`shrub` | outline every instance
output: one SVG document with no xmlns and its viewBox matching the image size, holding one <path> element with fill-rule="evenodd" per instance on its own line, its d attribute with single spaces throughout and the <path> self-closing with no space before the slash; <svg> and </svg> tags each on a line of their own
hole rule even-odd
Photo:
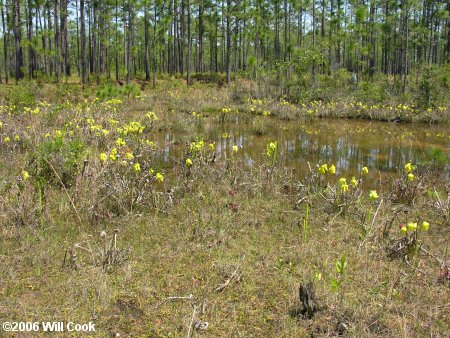
<svg viewBox="0 0 450 338">
<path fill-rule="evenodd" d="M 75 139 L 71 139 L 65 138 L 63 134 L 47 139 L 38 146 L 34 155 L 33 162 L 36 163 L 36 177 L 42 177 L 49 183 L 54 183 L 58 184 L 62 183 L 65 187 L 69 187 L 73 184 L 74 180 L 80 169 L 80 162 L 84 152 L 85 146 L 82 141 Z"/>
<path fill-rule="evenodd" d="M 3 101 L 8 105 L 13 106 L 18 110 L 22 109 L 24 107 L 31 107 L 35 105 L 36 101 L 36 94 L 38 91 L 38 87 L 36 83 L 30 82 L 25 82 L 20 84 L 20 86 L 1 86 L 0 95 L 0 102 Z"/>
<path fill-rule="evenodd" d="M 141 91 L 137 85 L 133 83 L 122 85 L 108 83 L 97 90 L 96 95 L 99 99 L 104 100 L 115 98 L 123 98 L 125 97 L 130 98 L 135 98 L 140 95 Z"/>
</svg>

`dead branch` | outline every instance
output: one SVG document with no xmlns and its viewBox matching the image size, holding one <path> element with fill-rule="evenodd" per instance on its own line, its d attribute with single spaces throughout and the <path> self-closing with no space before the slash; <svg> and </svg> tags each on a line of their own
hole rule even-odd
<svg viewBox="0 0 450 338">
<path fill-rule="evenodd" d="M 230 277 L 222 284 L 218 286 L 215 290 L 216 292 L 220 292 L 224 290 L 229 284 L 236 275 L 238 270 L 239 270 L 240 266 L 240 264 L 239 264 L 234 271 Z"/>
</svg>

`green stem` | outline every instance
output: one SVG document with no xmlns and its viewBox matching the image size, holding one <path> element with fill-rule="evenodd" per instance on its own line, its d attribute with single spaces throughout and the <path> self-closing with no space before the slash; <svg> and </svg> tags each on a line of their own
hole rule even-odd
<svg viewBox="0 0 450 338">
<path fill-rule="evenodd" d="M 304 221 L 303 230 L 303 238 L 306 243 L 307 235 L 308 226 L 309 216 L 309 203 L 306 203 L 306 212 Z"/>
</svg>

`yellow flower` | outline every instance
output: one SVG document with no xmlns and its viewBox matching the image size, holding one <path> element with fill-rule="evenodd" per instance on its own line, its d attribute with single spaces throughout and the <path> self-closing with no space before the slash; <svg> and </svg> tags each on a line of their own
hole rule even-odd
<svg viewBox="0 0 450 338">
<path fill-rule="evenodd" d="M 108 158 L 106 153 L 101 153 L 99 156 L 100 160 L 104 163 L 106 163 L 107 159 Z"/>
<path fill-rule="evenodd" d="M 117 160 L 118 156 L 118 153 L 117 148 L 113 148 L 111 151 L 111 152 L 109 156 L 109 158 L 113 161 Z"/>
<path fill-rule="evenodd" d="M 371 190 L 369 194 L 369 196 L 371 200 L 375 200 L 379 198 L 378 194 L 377 194 L 376 190 Z"/>
<path fill-rule="evenodd" d="M 336 173 L 336 169 L 333 163 L 329 168 L 329 172 L 330 174 L 334 174 Z"/>
<path fill-rule="evenodd" d="M 319 174 L 324 174 L 328 171 L 328 167 L 327 164 L 322 164 L 324 165 L 321 165 L 318 169 Z"/>
<path fill-rule="evenodd" d="M 24 180 L 28 180 L 30 177 L 29 173 L 26 171 L 22 171 L 22 176 Z"/>
<path fill-rule="evenodd" d="M 134 163 L 133 166 L 133 170 L 136 172 L 140 172 L 141 170 L 140 164 L 138 163 Z"/>
<path fill-rule="evenodd" d="M 238 151 L 238 146 L 237 145 L 233 145 L 232 149 L 233 153 L 237 153 Z"/>
<path fill-rule="evenodd" d="M 151 111 L 149 112 L 145 115 L 148 119 L 156 121 L 157 119 L 158 121 L 158 118 L 154 112 Z"/>
<path fill-rule="evenodd" d="M 198 151 L 202 150 L 205 144 L 203 140 L 199 140 L 201 141 L 197 141 L 196 144 L 196 148 Z"/>
<path fill-rule="evenodd" d="M 407 175 L 407 177 L 409 181 L 413 181 L 414 179 L 414 174 L 410 173 Z"/>
<path fill-rule="evenodd" d="M 401 230 L 401 232 L 402 234 L 406 234 L 407 230 L 407 227 L 403 225 L 400 230 Z"/>
<path fill-rule="evenodd" d="M 125 156 L 126 159 L 132 161 L 134 159 L 134 155 L 132 153 L 128 152 L 127 152 Z"/>
<path fill-rule="evenodd" d="M 15 135 L 14 137 L 14 141 L 20 141 L 20 139 L 19 135 Z"/>
<path fill-rule="evenodd" d="M 158 172 L 155 177 L 157 182 L 162 183 L 164 180 L 164 176 L 160 173 Z"/>
<path fill-rule="evenodd" d="M 202 150 L 205 144 L 203 140 L 199 140 L 201 141 L 195 141 L 190 144 L 189 149 L 191 152 L 195 152 L 200 151 Z"/>
<path fill-rule="evenodd" d="M 145 140 L 145 144 L 149 146 L 152 150 L 156 150 L 157 146 L 156 145 L 153 141 L 147 140 Z"/>
<path fill-rule="evenodd" d="M 277 149 L 277 141 L 273 141 L 275 142 L 269 142 L 266 147 L 266 153 L 267 157 L 271 157 L 276 155 L 273 155 L 276 153 Z"/>
<path fill-rule="evenodd" d="M 362 168 L 362 174 L 367 175 L 369 173 L 368 166 L 367 168 L 366 166 Z"/>
<path fill-rule="evenodd" d="M 411 222 L 410 221 L 407 225 L 407 229 L 410 231 L 415 231 L 417 228 L 417 223 Z"/>
<path fill-rule="evenodd" d="M 355 187 L 357 187 L 358 183 L 358 182 L 355 177 L 352 177 L 351 181 L 350 181 L 352 186 Z"/>
<path fill-rule="evenodd" d="M 209 148 L 212 152 L 215 148 L 215 144 L 213 143 L 209 143 Z"/>
<path fill-rule="evenodd" d="M 404 167 L 407 174 L 411 173 L 414 169 L 415 171 L 415 165 L 414 167 L 411 163 L 407 163 Z"/>
<path fill-rule="evenodd" d="M 343 178 L 340 178 L 338 182 L 341 187 L 343 185 L 346 184 L 346 178 L 342 177 Z"/>
<path fill-rule="evenodd" d="M 192 166 L 193 163 L 191 159 L 189 158 L 187 158 L 186 161 L 186 166 L 188 167 Z"/>
<path fill-rule="evenodd" d="M 277 143 L 276 141 L 274 142 L 270 142 L 269 144 L 269 148 L 273 151 L 275 151 L 277 147 Z"/>
<path fill-rule="evenodd" d="M 152 175 L 154 174 L 154 169 L 152 168 L 149 169 L 149 174 Z"/>
<path fill-rule="evenodd" d="M 427 231 L 429 230 L 429 226 L 430 226 L 428 222 L 426 221 L 425 220 L 422 224 L 421 230 L 423 231 Z"/>
<path fill-rule="evenodd" d="M 125 146 L 126 144 L 126 143 L 120 136 L 116 141 L 117 148 L 118 147 Z"/>
<path fill-rule="evenodd" d="M 349 185 L 347 184 L 342 184 L 340 187 L 343 192 L 345 192 L 349 190 Z"/>
<path fill-rule="evenodd" d="M 11 141 L 9 136 L 7 136 L 6 138 L 5 136 L 4 142 L 7 143 Z"/>
</svg>

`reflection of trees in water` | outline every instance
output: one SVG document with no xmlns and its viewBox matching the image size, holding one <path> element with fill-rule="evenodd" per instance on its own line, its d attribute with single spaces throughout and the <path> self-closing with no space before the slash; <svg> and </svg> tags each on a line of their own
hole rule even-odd
<svg viewBox="0 0 450 338">
<path fill-rule="evenodd" d="M 242 156 L 244 163 L 248 166 L 252 166 L 254 162 L 261 163 L 265 161 L 265 148 L 267 143 L 274 140 L 278 141 L 280 154 L 278 158 L 287 166 L 295 167 L 300 174 L 306 173 L 308 170 L 307 161 L 314 167 L 318 162 L 335 164 L 338 175 L 343 173 L 354 175 L 360 172 L 363 166 L 384 171 L 394 171 L 405 162 L 419 163 L 424 160 L 432 160 L 432 155 L 426 151 L 428 144 L 420 141 L 429 141 L 418 137 L 425 132 L 416 132 L 412 138 L 405 139 L 400 136 L 406 133 L 410 135 L 411 131 L 394 125 L 351 121 L 352 122 L 340 121 L 326 122 L 322 121 L 317 123 L 318 127 L 312 125 L 307 127 L 298 125 L 288 130 L 283 129 L 284 124 L 267 130 L 267 134 L 260 136 L 253 134 L 252 129 L 248 124 L 233 124 L 229 126 L 218 126 L 214 124 L 209 125 L 210 132 L 216 144 L 216 158 L 221 159 L 228 159 L 233 145 L 238 145 L 242 150 L 238 156 Z M 162 144 L 172 144 L 164 148 L 162 156 L 166 167 L 173 165 L 172 160 L 176 153 L 185 151 L 184 145 L 172 146 L 177 138 L 176 134 L 165 134 Z M 229 138 L 221 137 L 224 132 L 229 133 Z M 415 125 L 408 128 L 417 128 Z"/>
<path fill-rule="evenodd" d="M 308 161 L 314 164 L 320 161 L 324 163 L 335 163 L 336 167 L 338 171 L 346 171 L 359 172 L 364 165 L 384 171 L 394 171 L 400 164 L 408 161 L 417 162 L 419 157 L 423 157 L 423 151 L 418 147 L 413 146 L 410 142 L 408 145 L 401 144 L 390 135 L 378 136 L 382 138 L 366 137 L 362 134 L 351 134 L 347 133 L 339 136 L 332 133 L 328 133 L 314 134 L 301 131 L 297 137 L 293 137 L 286 139 L 283 143 L 283 150 L 287 155 L 283 157 L 287 162 L 294 165 L 306 161 Z"/>
</svg>

